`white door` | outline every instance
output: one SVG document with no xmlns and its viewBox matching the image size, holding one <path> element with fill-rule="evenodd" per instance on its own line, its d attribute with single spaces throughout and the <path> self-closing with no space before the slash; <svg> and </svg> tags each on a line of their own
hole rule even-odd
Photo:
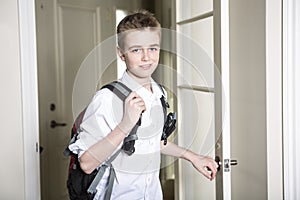
<svg viewBox="0 0 300 200">
<path fill-rule="evenodd" d="M 218 156 L 222 164 L 217 176 L 216 181 L 210 182 L 195 170 L 186 161 L 179 161 L 179 199 L 231 199 L 230 166 L 230 132 L 229 86 L 229 78 L 228 74 L 229 70 L 228 39 L 228 0 L 191 0 L 189 1 L 177 0 L 177 55 L 178 73 L 177 77 L 178 95 L 178 111 L 179 115 L 178 134 L 178 144 L 201 154 L 213 157 Z"/>
<path fill-rule="evenodd" d="M 38 59 L 39 95 L 40 123 L 40 144 L 42 149 L 41 154 L 41 191 L 43 200 L 64 200 L 68 199 L 66 183 L 68 173 L 69 158 L 63 156 L 63 152 L 70 138 L 70 132 L 73 120 L 73 114 L 72 101 L 74 83 L 77 72 L 85 58 L 90 52 L 100 41 L 100 1 L 94 1 L 90 0 L 84 1 L 50 0 L 36 0 Z M 82 98 L 78 97 L 82 107 L 86 104 L 95 91 L 98 77 L 97 68 L 94 68 L 86 77 L 85 83 L 94 83 L 94 87 L 90 87 L 82 94 Z M 105 20 L 110 20 L 108 16 Z"/>
<path fill-rule="evenodd" d="M 63 156 L 63 152 L 67 145 L 70 139 L 70 131 L 74 119 L 83 108 L 88 105 L 95 92 L 100 86 L 117 78 L 116 27 L 116 10 L 135 10 L 141 6 L 141 1 L 126 0 L 113 2 L 109 0 L 102 1 L 96 0 L 36 0 L 37 46 L 38 44 L 38 62 L 40 126 L 41 166 L 41 191 L 43 200 L 51 200 L 68 199 L 66 183 L 70 158 Z M 54 127 L 51 127 L 51 122 Z"/>
</svg>

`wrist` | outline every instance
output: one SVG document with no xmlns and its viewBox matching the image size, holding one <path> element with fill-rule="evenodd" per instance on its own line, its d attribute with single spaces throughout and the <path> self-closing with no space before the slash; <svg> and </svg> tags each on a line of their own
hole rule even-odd
<svg viewBox="0 0 300 200">
<path fill-rule="evenodd" d="M 128 135 L 130 132 L 132 128 L 129 124 L 128 126 L 128 123 L 123 123 L 125 122 L 121 121 L 118 126 L 118 127 L 121 133 L 122 132 L 125 136 L 129 136 Z"/>
<path fill-rule="evenodd" d="M 183 154 L 182 156 L 183 158 L 184 159 L 188 161 L 193 162 L 195 155 L 194 157 L 195 154 L 187 149 L 186 149 Z"/>
</svg>

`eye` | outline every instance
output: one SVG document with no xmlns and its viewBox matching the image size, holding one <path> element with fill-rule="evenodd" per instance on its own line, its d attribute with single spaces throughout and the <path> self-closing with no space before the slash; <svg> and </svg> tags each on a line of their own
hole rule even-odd
<svg viewBox="0 0 300 200">
<path fill-rule="evenodd" d="M 159 49 L 155 47 L 151 47 L 150 49 L 149 47 L 149 51 L 157 51 Z"/>
<path fill-rule="evenodd" d="M 141 50 L 142 49 L 136 48 L 135 48 L 130 51 L 133 53 L 139 53 Z"/>
</svg>

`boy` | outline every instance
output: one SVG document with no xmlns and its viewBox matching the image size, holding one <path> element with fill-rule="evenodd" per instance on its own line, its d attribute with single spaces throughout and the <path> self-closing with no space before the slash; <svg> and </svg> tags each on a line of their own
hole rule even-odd
<svg viewBox="0 0 300 200">
<path fill-rule="evenodd" d="M 139 119 L 142 114 L 141 124 L 137 131 L 138 138 L 135 142 L 135 151 L 133 155 L 129 156 L 122 151 L 112 163 L 115 173 L 115 179 L 111 196 L 111 199 L 123 200 L 124 199 L 150 199 L 157 200 L 162 199 L 162 192 L 159 178 L 160 158 L 161 153 L 185 159 L 190 162 L 198 171 L 211 180 L 215 179 L 218 164 L 211 158 L 199 155 L 169 142 L 164 146 L 161 136 L 164 123 L 163 109 L 160 100 L 163 93 L 157 84 L 151 77 L 152 74 L 158 65 L 160 48 L 161 28 L 159 23 L 155 17 L 150 13 L 146 11 L 141 11 L 136 13 L 129 15 L 122 20 L 117 27 L 118 39 L 118 46 L 117 50 L 121 60 L 125 62 L 127 69 L 120 81 L 133 91 L 123 102 L 119 99 L 108 89 L 103 89 L 97 92 L 87 110 L 81 125 L 82 131 L 78 140 L 69 146 L 72 152 L 79 154 L 81 167 L 86 173 L 90 173 L 102 164 L 119 149 L 121 148 L 124 138 L 128 135 Z M 94 199 L 103 199 L 105 195 L 106 186 L 108 182 L 109 172 L 107 168 L 103 177 L 97 187 L 97 192 Z M 211 173 L 207 172 L 206 168 L 210 169 Z"/>
</svg>

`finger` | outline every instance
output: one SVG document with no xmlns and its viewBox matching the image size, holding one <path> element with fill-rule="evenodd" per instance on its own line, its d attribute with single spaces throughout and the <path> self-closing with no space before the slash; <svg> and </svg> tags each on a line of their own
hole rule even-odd
<svg viewBox="0 0 300 200">
<path fill-rule="evenodd" d="M 136 102 L 135 101 L 135 105 L 139 106 L 140 107 L 146 106 L 145 105 L 145 104 L 143 100 L 141 100 Z"/>
<path fill-rule="evenodd" d="M 133 106 L 141 112 L 143 112 L 147 109 L 146 108 L 145 104 L 139 104 L 141 105 L 137 104 L 133 104 L 135 105 Z"/>
<path fill-rule="evenodd" d="M 132 92 L 128 95 L 128 96 L 125 101 L 129 101 L 133 99 L 137 98 L 140 96 L 134 91 Z"/>
<path fill-rule="evenodd" d="M 216 162 L 213 162 L 211 165 L 211 169 L 210 167 L 211 171 L 211 180 L 212 180 L 216 177 L 218 165 Z"/>
<path fill-rule="evenodd" d="M 144 105 L 140 106 L 142 112 L 146 111 L 146 107 L 147 106 Z"/>
<path fill-rule="evenodd" d="M 210 180 L 213 180 L 215 177 L 217 172 L 216 169 L 212 168 L 214 169 L 211 169 Z"/>
<path fill-rule="evenodd" d="M 216 172 L 212 172 L 211 176 L 211 180 L 213 180 L 216 176 Z"/>
<path fill-rule="evenodd" d="M 136 108 L 142 112 L 144 112 L 146 109 L 145 103 L 143 99 L 134 91 L 133 92 L 132 91 L 128 97 L 127 97 L 125 101 L 129 103 L 130 103 L 131 106 L 135 106 Z"/>
<path fill-rule="evenodd" d="M 211 173 L 210 173 L 206 170 L 202 168 L 201 170 L 200 168 L 200 172 L 207 178 L 211 180 L 212 176 L 211 178 Z"/>
<path fill-rule="evenodd" d="M 218 167 L 218 165 L 215 161 L 211 161 L 208 165 L 211 169 L 215 171 Z"/>
<path fill-rule="evenodd" d="M 145 106 L 145 103 L 143 99 L 139 97 L 135 98 L 130 101 L 130 104 L 134 105 L 138 107 L 143 107 L 144 110 Z"/>
<path fill-rule="evenodd" d="M 145 104 L 142 98 L 138 97 L 135 98 L 130 100 L 131 103 L 133 104 L 140 105 L 141 106 Z"/>
</svg>

